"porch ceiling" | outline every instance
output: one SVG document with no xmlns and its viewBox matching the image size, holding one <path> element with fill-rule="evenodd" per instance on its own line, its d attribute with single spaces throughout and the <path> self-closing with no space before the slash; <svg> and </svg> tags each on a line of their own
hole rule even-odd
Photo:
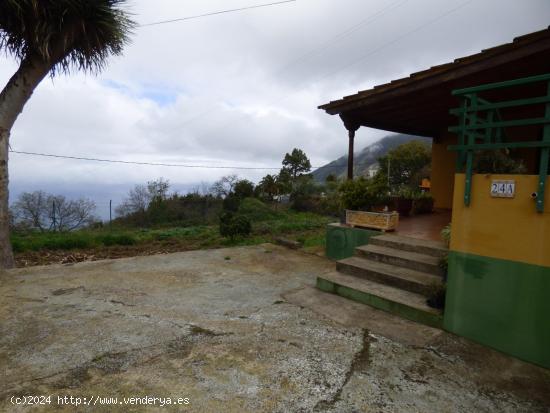
<svg viewBox="0 0 550 413">
<path fill-rule="evenodd" d="M 547 29 L 515 38 L 513 42 L 494 47 L 473 55 L 456 59 L 452 62 L 432 67 L 426 70 L 414 73 L 408 77 L 396 80 L 320 106 L 318 107 L 333 115 L 338 113 L 348 128 L 364 126 L 401 133 L 433 137 L 438 137 L 447 132 L 447 127 L 456 123 L 456 117 L 450 115 L 449 110 L 459 105 L 458 99 L 451 94 L 452 90 L 540 74 L 550 73 L 550 25 Z"/>
</svg>

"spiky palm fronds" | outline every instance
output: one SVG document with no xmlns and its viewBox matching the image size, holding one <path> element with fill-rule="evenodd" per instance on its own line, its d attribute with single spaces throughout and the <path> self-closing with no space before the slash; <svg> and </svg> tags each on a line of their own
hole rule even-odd
<svg viewBox="0 0 550 413">
<path fill-rule="evenodd" d="M 0 0 L 0 49 L 20 60 L 34 56 L 52 65 L 52 75 L 59 71 L 68 73 L 72 69 L 97 72 L 104 68 L 108 55 L 120 55 L 135 25 L 125 10 L 121 9 L 127 0 Z"/>
</svg>

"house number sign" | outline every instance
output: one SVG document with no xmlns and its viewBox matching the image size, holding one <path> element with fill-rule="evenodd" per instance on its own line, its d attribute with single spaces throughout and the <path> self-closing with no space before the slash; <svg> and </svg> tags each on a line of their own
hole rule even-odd
<svg viewBox="0 0 550 413">
<path fill-rule="evenodd" d="M 493 180 L 491 184 L 491 196 L 499 198 L 513 198 L 515 195 L 515 180 Z"/>
</svg>

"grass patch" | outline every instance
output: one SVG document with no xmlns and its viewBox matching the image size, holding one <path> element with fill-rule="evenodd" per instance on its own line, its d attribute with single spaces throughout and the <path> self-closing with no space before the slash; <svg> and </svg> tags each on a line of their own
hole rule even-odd
<svg viewBox="0 0 550 413">
<path fill-rule="evenodd" d="M 249 237 L 239 237 L 232 241 L 221 237 L 218 225 L 202 225 L 183 227 L 139 228 L 115 227 L 111 229 L 83 230 L 66 233 L 43 233 L 37 232 L 12 234 L 11 241 L 15 253 L 23 253 L 29 251 L 54 250 L 73 250 L 102 249 L 119 246 L 127 246 L 128 255 L 132 254 L 132 246 L 138 245 L 141 251 L 149 245 L 154 249 L 165 248 L 171 251 L 177 251 L 239 246 L 246 246 L 272 242 L 275 237 L 281 236 L 300 241 L 304 247 L 324 246 L 325 228 L 331 218 L 311 213 L 300 213 L 289 210 L 274 211 L 271 207 L 256 200 L 245 200 L 243 210 L 252 215 L 252 231 Z"/>
<path fill-rule="evenodd" d="M 101 244 L 106 246 L 121 245 L 133 245 L 137 243 L 137 241 L 135 237 L 131 235 L 127 234 L 108 234 L 99 237 Z"/>
<path fill-rule="evenodd" d="M 61 250 L 84 249 L 93 247 L 95 243 L 94 237 L 83 231 L 71 233 L 35 233 L 23 235 L 24 236 L 18 235 L 12 236 L 12 245 L 14 252 L 37 251 L 44 249 L 51 250 Z"/>
</svg>

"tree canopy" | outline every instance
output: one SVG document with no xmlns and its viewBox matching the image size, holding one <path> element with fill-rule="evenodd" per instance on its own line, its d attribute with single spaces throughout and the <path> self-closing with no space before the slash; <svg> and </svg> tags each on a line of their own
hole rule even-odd
<svg viewBox="0 0 550 413">
<path fill-rule="evenodd" d="M 379 170 L 377 174 L 377 181 L 387 182 L 388 172 L 388 164 L 389 162 L 390 177 L 389 181 L 390 189 L 394 189 L 404 186 L 408 186 L 416 189 L 420 183 L 422 178 L 429 176 L 429 167 L 431 163 L 431 149 L 428 145 L 419 141 L 411 141 L 395 148 L 386 155 L 379 159 Z"/>
<path fill-rule="evenodd" d="M 286 154 L 282 162 L 284 171 L 285 169 L 294 181 L 297 177 L 303 174 L 310 172 L 311 168 L 311 164 L 305 153 L 301 149 L 294 148 L 292 152 Z"/>
<path fill-rule="evenodd" d="M 124 0 L 3 0 L 0 3 L 0 51 L 13 56 L 19 62 L 19 68 L 7 83 L 0 93 L 0 268 L 11 268 L 14 264 L 9 234 L 8 158 L 10 134 L 14 124 L 36 87 L 49 74 L 54 75 L 58 72 L 68 73 L 72 70 L 96 73 L 105 67 L 109 55 L 121 55 L 124 46 L 129 42 L 129 37 L 135 24 L 121 6 L 127 4 Z"/>
<path fill-rule="evenodd" d="M 0 48 L 12 55 L 19 61 L 32 58 L 42 61 L 48 65 L 53 74 L 58 71 L 68 72 L 72 69 L 96 72 L 104 68 L 109 55 L 118 55 L 122 53 L 123 48 L 129 41 L 129 36 L 134 26 L 133 22 L 122 8 L 126 0 L 5 0 L 0 3 Z"/>
</svg>

